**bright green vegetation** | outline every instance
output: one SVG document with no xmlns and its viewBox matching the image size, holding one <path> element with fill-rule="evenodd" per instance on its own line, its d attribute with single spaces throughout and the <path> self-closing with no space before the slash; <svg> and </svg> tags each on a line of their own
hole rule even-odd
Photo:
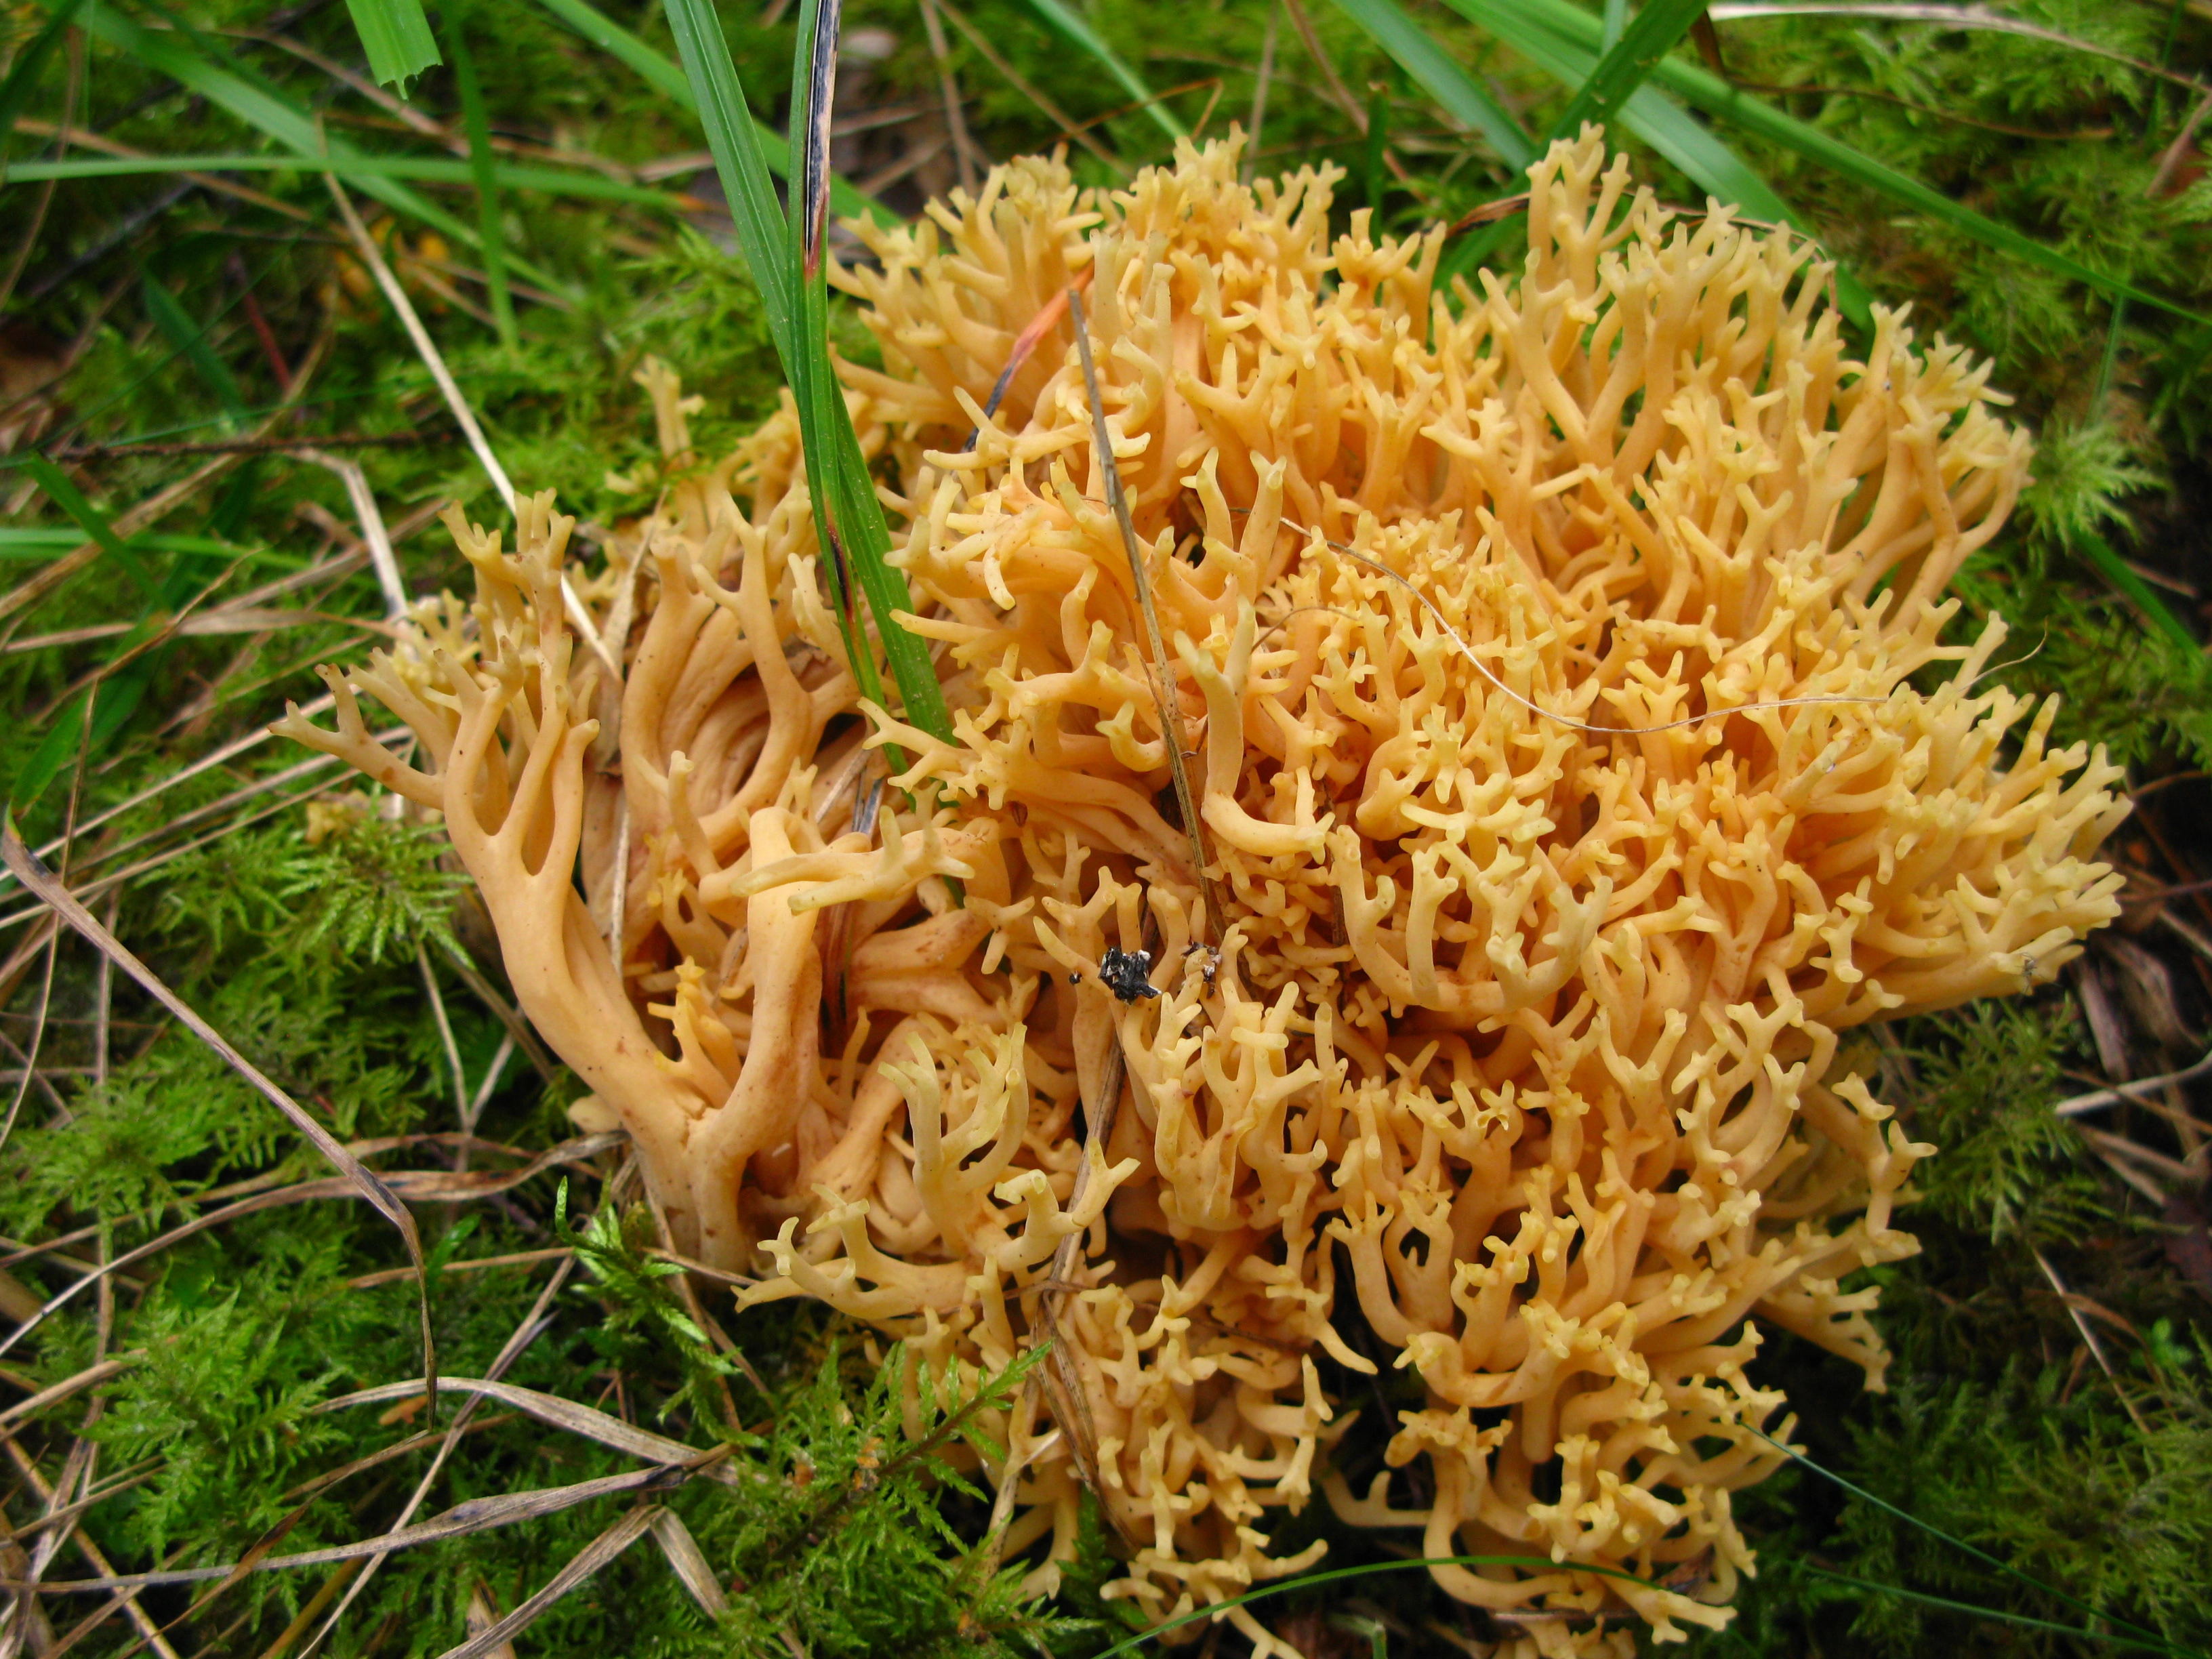
<svg viewBox="0 0 2212 1659">
<path fill-rule="evenodd" d="M 416 593 L 463 574 L 424 510 L 453 498 L 490 520 L 500 503 L 357 252 L 323 178 L 288 161 L 331 156 L 514 479 L 605 524 L 649 504 L 659 454 L 634 372 L 650 353 L 683 369 L 699 449 L 726 449 L 834 346 L 866 352 L 841 301 L 810 311 L 797 270 L 746 262 L 803 253 L 772 198 L 732 252 L 682 52 L 660 7 L 480 0 L 466 6 L 34 2 L 0 17 L 0 775 L 26 838 L 47 854 L 96 914 L 293 1097 L 410 1193 L 429 1258 L 438 1370 L 572 1402 L 683 1445 L 662 1480 L 391 1555 L 106 1596 L 40 1597 L 20 1651 L 164 1653 L 297 1655 L 348 1594 L 324 1653 L 442 1654 L 467 1638 L 471 1606 L 510 1613 L 596 1541 L 635 1539 L 528 1627 L 514 1650 L 643 1655 L 1099 1652 L 1121 1637 L 1103 1534 L 1056 1603 L 1029 1607 L 980 1553 L 990 1497 L 965 1475 L 975 1421 L 831 1319 L 694 1298 L 664 1261 L 617 1148 L 569 1122 L 574 1082 L 502 1026 L 485 930 L 428 833 L 326 803 L 338 774 L 262 744 L 138 799 L 319 690 L 306 669 L 365 649 L 386 611 L 343 481 L 305 447 L 359 463 Z M 1578 10 L 1571 0 L 1311 0 L 1298 12 L 1245 0 L 937 0 L 949 74 L 979 151 L 1002 159 L 1084 129 L 1070 162 L 1091 184 L 1164 157 L 1175 130 L 1218 134 L 1264 102 L 1260 167 L 1338 166 L 1340 206 L 1407 228 L 1510 195 L 1516 160 L 1583 115 L 1606 114 L 1669 200 L 1723 194 L 1819 235 L 1842 265 L 1842 304 L 1895 303 L 1989 356 L 2040 441 L 2037 485 L 1963 591 L 2013 621 L 2014 685 L 2063 695 L 2060 728 L 2124 757 L 2142 805 L 2113 844 L 2147 894 L 2211 877 L 2212 681 L 2199 641 L 2212 569 L 2212 176 L 2191 127 L 2212 78 L 2212 9 L 2198 0 L 2027 0 L 1996 9 L 2014 32 L 1838 15 L 1729 19 L 1701 46 L 1685 4 Z M 2128 939 L 2035 1000 L 1911 1023 L 1868 1054 L 1917 1137 L 1939 1143 L 1911 1218 L 1926 1253 L 1881 1273 L 1891 1392 L 1782 1337 L 1766 1356 L 1812 1457 L 1741 1501 L 1762 1569 L 1711 1655 L 2212 1651 L 2212 1284 L 2203 1084 L 2068 1119 L 2050 1111 L 2123 1058 L 2137 1077 L 2185 1066 L 2202 1051 L 2212 911 L 2187 894 L 2130 906 Z M 414 1288 L 398 1237 L 241 1079 L 73 935 L 56 945 L 14 882 L 0 886 L 0 1226 L 5 1334 L 100 1262 L 159 1242 L 7 1346 L 0 1577 L 80 1578 L 173 1571 L 344 1545 L 472 1501 L 640 1473 L 649 1463 L 497 1399 L 327 1403 L 422 1373 Z M 886 116 L 832 154 L 893 212 L 957 177 L 930 31 L 909 0 L 853 6 L 838 111 Z M 1282 1598 L 1280 1626 L 1310 1653 L 1449 1654 L 1495 1634 L 1410 1571 Z M 803 6 L 723 10 L 720 17 L 751 114 L 781 132 Z M 1314 1509 L 1283 1533 L 1335 1537 L 1332 1566 L 1386 1559 Z M 82 1533 L 35 1530 L 58 1485 Z M 1518 229 L 1459 241 L 1466 264 Z M 374 83 L 412 68 L 408 102 Z"/>
</svg>

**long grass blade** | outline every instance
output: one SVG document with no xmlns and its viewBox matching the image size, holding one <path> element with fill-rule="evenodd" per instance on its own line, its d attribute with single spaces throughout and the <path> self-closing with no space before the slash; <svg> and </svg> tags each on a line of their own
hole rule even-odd
<svg viewBox="0 0 2212 1659">
<path fill-rule="evenodd" d="M 1607 125 L 1620 105 L 1641 86 L 1656 64 L 1686 35 L 1705 11 L 1709 0 L 1649 0 L 1614 43 L 1605 48 L 1598 64 L 1553 125 L 1552 137 L 1573 137 L 1585 122 Z"/>
<path fill-rule="evenodd" d="M 1188 131 L 1163 104 L 1145 81 L 1079 16 L 1060 0 L 1028 0 L 1031 7 L 1043 21 L 1094 58 L 1131 97 L 1141 104 L 1147 115 L 1172 141 L 1188 137 Z"/>
<path fill-rule="evenodd" d="M 422 156 L 385 156 L 353 152 L 313 156 L 233 154 L 155 155 L 33 161 L 18 164 L 9 173 L 14 182 L 80 179 L 204 172 L 327 173 L 374 194 L 369 186 L 381 181 L 407 179 L 449 184 L 473 184 L 479 177 L 474 161 Z M 591 173 L 495 161 L 491 174 L 499 187 L 565 197 L 607 200 L 678 214 L 695 210 L 701 204 L 695 198 Z"/>
<path fill-rule="evenodd" d="M 225 411 L 225 425 L 234 433 L 245 424 L 250 416 L 238 381 L 209 343 L 206 328 L 193 319 L 164 283 L 149 270 L 142 275 L 142 294 L 149 313 L 159 328 L 206 384 Z"/>
<path fill-rule="evenodd" d="M 792 70 L 790 147 L 797 163 L 786 228 L 785 258 L 796 301 L 794 349 L 785 364 L 799 414 L 809 484 L 830 592 L 845 645 L 863 696 L 880 702 L 882 685 L 858 611 L 859 599 L 848 549 L 845 504 L 836 473 L 843 459 L 832 436 L 834 398 L 842 401 L 827 351 L 827 285 L 823 255 L 827 222 L 827 147 L 834 103 L 836 60 L 842 20 L 841 0 L 803 0 Z"/>
<path fill-rule="evenodd" d="M 352 161 L 359 153 L 339 139 L 325 136 L 307 110 L 218 64 L 194 47 L 180 33 L 151 31 L 109 5 L 89 6 L 83 19 L 88 32 L 154 72 L 167 76 L 304 158 Z M 362 190 L 387 206 L 472 247 L 481 247 L 477 231 L 395 179 L 370 172 L 363 174 Z M 571 285 L 532 264 L 515 259 L 512 268 L 534 283 L 573 301 L 580 297 Z"/>
<path fill-rule="evenodd" d="M 2086 265 L 1959 203 L 1689 62 L 1668 58 L 1652 66 L 1650 80 L 1717 120 L 1741 127 L 1999 252 L 2021 258 L 2063 277 L 2198 323 L 2211 321 L 2185 307 Z M 1602 41 L 1602 21 L 1566 0 L 1446 0 L 1455 10 L 1496 32 L 1508 44 L 1540 62 L 1545 37 L 1577 47 L 1586 56 Z M 1770 216 L 1738 201 L 1753 216 Z"/>
<path fill-rule="evenodd" d="M 647 1468 L 556 1487 L 495 1495 L 466 1501 L 425 1522 L 356 1542 L 285 1555 L 268 1554 L 232 1565 L 213 1565 L 85 1579 L 46 1581 L 30 1585 L 0 1579 L 0 1589 L 32 1589 L 46 1595 L 101 1593 L 210 1582 L 237 1576 L 335 1564 L 458 1539 L 540 1519 L 605 1497 L 640 1491 L 657 1492 L 684 1485 L 689 1471 L 681 1467 Z"/>
<path fill-rule="evenodd" d="M 684 70 L 584 0 L 537 0 L 541 6 L 581 38 L 609 53 L 686 109 L 696 111 L 700 105 Z M 868 216 L 887 225 L 899 222 L 896 214 L 840 177 L 831 178 L 831 208 L 841 216 Z M 787 173 L 788 154 L 781 136 L 747 114 L 767 170 L 780 178 Z"/>
<path fill-rule="evenodd" d="M 2202 1659 L 2202 1651 L 2152 1638 L 2145 1638 L 2087 1627 L 2077 1627 L 2001 1610 L 1990 1608 L 1833 1571 L 1808 1562 L 1800 1562 L 1797 1569 L 1812 1576 L 1850 1587 L 1865 1593 L 1886 1595 L 2019 1628 L 2069 1636 L 2088 1644 L 2175 1656 L 2175 1659 Z"/>
<path fill-rule="evenodd" d="M 496 1380 L 456 1376 L 438 1379 L 437 1386 L 441 1393 L 466 1395 L 499 1403 L 555 1428 L 653 1464 L 677 1465 L 701 1457 L 701 1449 L 652 1432 L 581 1403 Z M 422 1379 L 410 1379 L 374 1387 L 319 1403 L 314 1408 L 317 1414 L 405 1400 L 422 1391 Z M 725 1484 L 738 1484 L 739 1473 L 724 1464 L 702 1471 L 706 1478 Z"/>
<path fill-rule="evenodd" d="M 773 340 L 798 404 L 811 489 L 832 580 L 847 572 L 866 598 L 910 722 L 948 741 L 951 727 L 927 647 L 896 620 L 913 605 L 902 576 L 889 564 L 890 532 L 830 361 L 826 334 L 826 287 L 817 322 L 806 305 L 804 224 L 796 231 L 779 204 L 720 22 L 708 0 L 664 0 L 737 228 L 739 244 L 760 292 Z M 879 682 L 865 641 L 848 632 L 854 672 L 863 690 Z M 815 29 L 803 29 L 799 50 L 811 64 Z M 801 216 L 812 216 L 817 207 L 801 200 L 793 204 Z M 814 120 L 810 114 L 799 121 L 803 133 Z"/>
<path fill-rule="evenodd" d="M 2140 1626 L 2130 1624 L 2033 1577 L 1973 1545 L 1893 1504 L 1803 1455 L 1802 1451 L 1753 1426 L 1752 1432 L 1794 1462 L 1867 1504 L 1958 1550 L 1984 1565 L 2094 1618 L 2105 1618 L 2132 1633 L 2156 1639 L 2156 1633 Z"/>
<path fill-rule="evenodd" d="M 1796 216 L 1760 176 L 1688 112 L 1648 85 L 1640 85 L 1615 98 L 1613 112 L 1623 126 L 1677 167 L 1711 197 L 1734 204 L 1750 217 L 1776 222 L 1795 222 Z M 1480 0 L 1464 6 L 1453 0 L 1456 9 L 1488 28 L 1520 55 L 1570 88 L 1580 88 L 1594 80 L 1601 64 L 1595 40 L 1586 44 L 1571 41 Z M 1442 273 L 1445 277 L 1469 268 L 1503 244 L 1520 220 L 1501 224 L 1447 257 Z M 1861 327 L 1870 322 L 1862 289 L 1839 272 L 1839 299 L 1847 315 Z M 1572 137 L 1571 131 L 1555 131 L 1554 137 Z"/>
<path fill-rule="evenodd" d="M 3 80 L 0 78 L 0 179 L 10 176 L 4 170 L 7 143 L 15 123 L 52 55 L 58 49 L 87 0 L 64 0 L 15 61 Z"/>
<path fill-rule="evenodd" d="M 111 557 L 149 598 L 157 598 L 160 586 L 129 542 L 123 538 L 76 486 L 64 471 L 43 453 L 34 451 L 23 457 L 21 465 L 49 498 L 76 523 L 100 551 Z"/>
<path fill-rule="evenodd" d="M 689 82 L 690 99 L 697 112 L 724 190 L 738 242 L 763 303 L 771 335 L 788 374 L 796 326 L 796 295 L 782 252 L 788 228 L 772 181 L 761 128 L 750 113 L 718 16 L 702 0 L 663 0 Z"/>
<path fill-rule="evenodd" d="M 1461 126 L 1480 134 L 1512 173 L 1522 173 L 1539 158 L 1539 149 L 1518 122 L 1429 34 L 1392 0 L 1334 0 L 1340 9 L 1357 23 Z"/>
<path fill-rule="evenodd" d="M 495 156 L 492 150 L 489 119 L 473 56 L 467 42 L 465 21 L 457 16 L 449 27 L 449 48 L 470 149 L 470 165 L 477 192 L 479 230 L 488 293 L 495 328 L 502 344 L 512 351 L 518 345 L 518 331 L 506 270 L 506 254 Z"/>
<path fill-rule="evenodd" d="M 2201 645 L 2154 591 L 2103 538 L 2092 532 L 2082 532 L 2072 542 L 2072 550 L 2099 571 L 2107 582 L 2126 597 L 2158 631 L 2185 651 L 2193 653 L 2202 650 Z"/>
<path fill-rule="evenodd" d="M 380 84 L 398 86 L 404 94 L 406 83 L 421 72 L 441 63 L 439 52 L 420 0 L 348 0 L 348 9 L 368 58 L 371 75 Z"/>
</svg>

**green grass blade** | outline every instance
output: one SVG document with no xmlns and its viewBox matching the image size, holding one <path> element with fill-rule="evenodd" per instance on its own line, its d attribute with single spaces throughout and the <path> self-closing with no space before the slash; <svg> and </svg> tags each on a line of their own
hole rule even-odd
<svg viewBox="0 0 2212 1659">
<path fill-rule="evenodd" d="M 902 576 L 888 564 L 890 536 L 830 362 L 826 334 L 826 287 L 821 322 L 808 329 L 804 240 L 777 201 L 757 135 L 711 0 L 663 0 L 748 264 L 762 297 L 769 330 L 798 405 L 816 511 L 830 514 L 856 583 L 868 599 L 911 722 L 949 741 L 951 725 L 925 644 L 896 623 L 893 611 L 913 608 Z M 852 667 L 863 689 L 876 684 L 874 664 L 865 649 L 854 649 Z M 804 199 L 793 204 L 801 220 L 814 216 Z M 808 52 L 812 30 L 804 29 L 799 51 Z"/>
<path fill-rule="evenodd" d="M 2136 1635 L 2156 1639 L 2156 1633 L 2141 1626 L 2130 1624 L 2043 1582 L 1856 1484 L 1754 1425 L 1751 1432 L 1796 1463 L 1869 1504 L 1964 1553 L 1985 1566 L 2009 1577 L 2031 1589 L 2049 1595 L 2091 1617 L 2106 1619 Z"/>
<path fill-rule="evenodd" d="M 20 55 L 0 83 L 0 167 L 3 167 L 8 139 L 47 61 L 59 46 L 86 0 L 65 0 Z"/>
<path fill-rule="evenodd" d="M 1889 1596 L 1967 1615 L 1972 1618 L 2044 1632 L 2066 1635 L 2089 1644 L 2174 1656 L 2176 1659 L 2202 1659 L 2202 1652 L 2158 1639 L 2076 1626 L 1978 1606 L 1834 1571 L 1808 1562 L 1798 1562 L 1797 1569 L 1812 1576 L 1870 1593 Z"/>
<path fill-rule="evenodd" d="M 302 156 L 317 160 L 354 158 L 358 153 L 338 139 L 326 138 L 307 110 L 213 62 L 185 42 L 181 34 L 149 30 L 107 5 L 93 5 L 85 15 L 87 31 L 157 74 L 164 75 Z M 362 190 L 392 210 L 434 228 L 451 240 L 480 249 L 478 233 L 392 177 L 362 175 Z M 534 283 L 571 298 L 579 297 L 570 285 L 532 264 L 515 259 L 513 268 Z"/>
<path fill-rule="evenodd" d="M 1540 150 L 1516 119 L 1393 0 L 1334 0 L 1339 9 L 1366 32 L 1387 54 L 1461 126 L 1480 134 L 1511 173 L 1522 173 L 1537 160 Z"/>
<path fill-rule="evenodd" d="M 142 278 L 142 292 L 149 313 L 157 327 L 206 382 L 225 410 L 225 425 L 234 431 L 246 423 L 246 404 L 234 375 L 209 344 L 205 328 L 192 319 L 165 285 L 149 270 Z"/>
<path fill-rule="evenodd" d="M 326 156 L 225 154 L 78 158 L 65 161 L 25 162 L 10 172 L 15 182 L 167 174 L 193 172 L 327 173 L 348 183 L 403 179 L 457 185 L 474 185 L 477 177 L 474 161 L 431 156 L 388 156 L 355 153 Z M 502 162 L 495 165 L 491 175 L 501 188 L 557 196 L 608 200 L 678 215 L 687 210 L 687 199 L 672 191 L 629 184 L 599 173 Z M 510 256 L 510 269 L 523 264 Z"/>
<path fill-rule="evenodd" d="M 859 598 L 848 550 L 854 531 L 839 479 L 844 458 L 833 436 L 838 386 L 827 348 L 827 283 L 823 256 L 826 224 L 826 151 L 834 94 L 835 60 L 842 16 L 841 0 L 802 0 L 792 69 L 788 152 L 797 163 L 791 187 L 783 257 L 795 300 L 795 331 L 785 362 L 802 429 L 802 442 L 826 583 L 849 659 L 864 696 L 881 701 L 881 682 L 858 614 Z"/>
<path fill-rule="evenodd" d="M 1188 131 L 1163 106 L 1147 84 L 1096 33 L 1085 21 L 1059 0 L 1028 0 L 1032 9 L 1050 26 L 1094 58 L 1132 98 L 1139 101 L 1151 118 L 1172 141 L 1188 137 Z"/>
<path fill-rule="evenodd" d="M 581 38 L 609 53 L 688 110 L 700 107 L 684 70 L 589 4 L 587 0 L 537 0 L 541 6 Z M 896 215 L 841 178 L 832 177 L 830 201 L 834 212 L 847 217 L 868 216 L 887 225 L 899 222 Z M 747 113 L 768 170 L 780 178 L 787 174 L 789 159 L 782 137 Z"/>
<path fill-rule="evenodd" d="M 380 84 L 398 87 L 404 95 L 406 82 L 425 70 L 441 62 L 420 0 L 348 0 L 348 8 L 367 54 L 372 76 Z"/>
<path fill-rule="evenodd" d="M 1649 0 L 1614 43 L 1604 47 L 1600 59 L 1552 127 L 1552 138 L 1573 138 L 1585 122 L 1609 125 L 1618 107 L 1642 85 L 1657 63 L 1684 37 L 1705 9 L 1709 0 Z"/>
<path fill-rule="evenodd" d="M 1761 176 L 1682 106 L 1645 83 L 1618 98 L 1614 112 L 1620 125 L 1679 168 L 1712 198 L 1734 204 L 1749 218 L 1807 228 L 1802 216 L 1794 213 Z M 1509 0 L 1449 0 L 1455 9 L 1488 28 L 1513 50 L 1564 84 L 1580 88 L 1598 73 L 1603 27 L 1592 19 L 1594 32 L 1589 40 L 1565 38 Z M 1846 270 L 1837 269 L 1838 305 L 1850 322 L 1862 331 L 1871 327 L 1870 300 L 1865 289 Z M 1440 273 L 1447 277 L 1469 268 L 1502 240 L 1507 228 L 1501 223 L 1484 240 L 1454 251 Z M 1645 78 L 1656 74 L 1662 59 L 1649 65 Z"/>
<path fill-rule="evenodd" d="M 724 190 L 739 245 L 762 298 L 772 338 L 788 373 L 796 332 L 796 295 L 783 255 L 787 224 L 770 176 L 760 130 L 750 112 L 718 17 L 707 0 L 663 0 L 696 108 Z"/>
<path fill-rule="evenodd" d="M 2136 606 L 2155 629 L 2189 653 L 2197 653 L 2203 647 L 2166 605 L 2105 539 L 2093 532 L 2081 532 L 2071 544 L 2072 550 L 2096 568 L 2105 580 Z"/>
<path fill-rule="evenodd" d="M 2021 258 L 2060 276 L 2197 322 L 2208 320 L 2185 307 L 2090 268 L 1963 204 L 1686 61 L 1666 58 L 1653 66 L 1650 80 L 1709 115 L 1796 153 L 1991 248 Z M 1448 0 L 1454 9 L 1489 27 L 1504 22 L 1500 36 L 1519 51 L 1521 38 L 1546 31 L 1591 52 L 1602 42 L 1602 21 L 1566 0 Z"/>
<path fill-rule="evenodd" d="M 478 197 L 479 226 L 487 285 L 495 328 L 502 344 L 512 351 L 518 345 L 518 331 L 507 280 L 495 156 L 491 145 L 489 120 L 473 58 L 466 41 L 465 23 L 457 16 L 449 27 L 450 51 L 470 148 L 470 163 Z"/>
<path fill-rule="evenodd" d="M 133 549 L 118 536 L 105 519 L 57 465 L 41 453 L 33 451 L 23 457 L 21 464 L 47 496 L 82 529 L 86 536 L 116 562 L 149 599 L 158 596 L 159 586 Z"/>
</svg>

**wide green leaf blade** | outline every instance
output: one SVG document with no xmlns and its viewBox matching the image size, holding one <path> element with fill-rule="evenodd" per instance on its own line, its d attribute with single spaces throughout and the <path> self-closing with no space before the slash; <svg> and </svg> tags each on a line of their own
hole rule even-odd
<svg viewBox="0 0 2212 1659">
<path fill-rule="evenodd" d="M 1974 210 L 1684 60 L 1668 58 L 1653 66 L 1650 80 L 1708 114 L 1794 152 L 1994 249 L 2021 258 L 2074 282 L 2197 321 L 2205 321 L 2197 313 L 2089 267 Z M 1565 0 L 1447 0 L 1460 13 L 1493 28 L 1504 22 L 1500 37 L 1519 50 L 1522 39 L 1543 32 L 1594 52 L 1602 40 L 1602 21 Z"/>
<path fill-rule="evenodd" d="M 404 86 L 416 76 L 441 61 L 420 0 L 348 0 L 348 8 L 367 54 L 372 76 L 380 84 Z"/>
<path fill-rule="evenodd" d="M 1110 48 L 1082 18 L 1059 0 L 1030 0 L 1030 6 L 1045 21 L 1096 59 L 1130 96 L 1142 104 L 1147 115 L 1173 140 L 1188 137 L 1188 131 L 1160 102 L 1146 82 Z"/>
<path fill-rule="evenodd" d="M 1433 98 L 1445 113 L 1463 127 L 1480 133 L 1513 173 L 1523 173 L 1539 158 L 1539 149 L 1514 118 L 1393 0 L 1334 0 L 1340 9 L 1361 27 L 1410 77 Z"/>
</svg>

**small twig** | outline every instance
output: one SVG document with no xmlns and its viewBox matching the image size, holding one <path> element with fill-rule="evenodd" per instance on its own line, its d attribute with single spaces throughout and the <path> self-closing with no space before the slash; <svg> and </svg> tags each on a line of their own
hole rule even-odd
<svg viewBox="0 0 2212 1659">
<path fill-rule="evenodd" d="M 1320 70 L 1330 97 L 1351 119 L 1358 134 L 1364 138 L 1368 130 L 1368 114 L 1363 103 L 1350 93 L 1320 41 L 1313 24 L 1300 0 L 1283 0 L 1284 6 L 1309 54 Z"/>
<path fill-rule="evenodd" d="M 947 44 L 934 0 L 920 0 L 920 8 L 928 42 L 938 69 L 945 121 L 953 144 L 960 188 L 972 195 L 978 186 L 981 167 L 976 147 L 968 130 Z"/>
<path fill-rule="evenodd" d="M 2212 111 L 2212 92 L 2209 92 L 2198 102 L 2181 130 L 2162 154 L 2147 194 L 2154 198 L 2164 195 L 2182 163 L 2198 128 Z"/>
<path fill-rule="evenodd" d="M 2130 1395 L 2121 1385 L 2100 1338 L 2040 1249 L 2032 1249 L 2031 1254 L 2063 1304 L 2096 1363 L 2106 1376 L 2138 1430 L 2147 1435 L 2150 1431 Z"/>
<path fill-rule="evenodd" d="M 1072 137 L 1123 178 L 1128 177 L 1129 167 L 1116 155 L 1099 143 L 1082 125 L 1019 73 L 975 27 L 948 0 L 932 0 L 934 6 L 944 17 L 952 22 L 975 51 L 1012 86 L 1059 126 L 1062 137 Z"/>
<path fill-rule="evenodd" d="M 574 1252 L 567 1245 L 485 1257 L 468 1258 L 446 1262 L 441 1268 L 441 1273 L 486 1271 L 501 1267 L 530 1265 L 570 1256 Z M 419 1274 L 411 1266 L 367 1273 L 345 1281 L 346 1289 L 362 1290 L 416 1279 Z"/>
<path fill-rule="evenodd" d="M 2212 1052 L 2187 1068 L 2151 1078 L 2121 1084 L 2062 1099 L 2052 1105 L 2053 1114 L 2063 1117 L 2072 1117 L 2125 1102 L 2148 1104 L 2148 1091 L 2162 1090 L 2168 1085 L 2190 1082 L 2212 1073 Z"/>
</svg>

